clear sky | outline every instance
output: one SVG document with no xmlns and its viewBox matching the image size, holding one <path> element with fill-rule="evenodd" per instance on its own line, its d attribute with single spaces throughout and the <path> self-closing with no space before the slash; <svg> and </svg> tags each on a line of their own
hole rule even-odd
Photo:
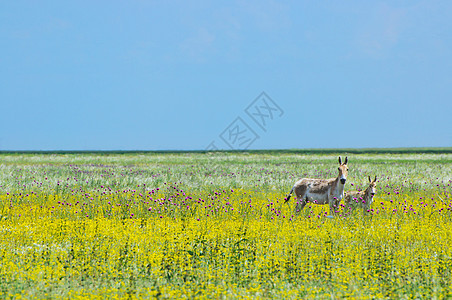
<svg viewBox="0 0 452 300">
<path fill-rule="evenodd" d="M 191 1 L 18 1 L 0 1 L 0 150 L 192 150 L 210 147 L 221 149 L 239 148 L 260 149 L 361 147 L 397 147 L 452 146 L 452 1 Z"/>
</svg>

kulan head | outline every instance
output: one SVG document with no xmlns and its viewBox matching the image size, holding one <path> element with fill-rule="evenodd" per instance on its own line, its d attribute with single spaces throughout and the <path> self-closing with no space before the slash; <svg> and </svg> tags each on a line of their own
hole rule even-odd
<svg viewBox="0 0 452 300">
<path fill-rule="evenodd" d="M 339 168 L 338 166 L 340 182 L 343 184 L 345 184 L 347 178 L 348 172 L 347 161 L 348 163 L 348 157 L 346 157 L 344 162 L 342 163 L 341 157 L 339 155 Z"/>
<path fill-rule="evenodd" d="M 368 176 L 369 182 L 369 187 L 368 187 L 370 195 L 373 196 L 376 194 L 376 185 L 377 177 L 376 175 L 373 181 L 370 176 Z"/>
</svg>

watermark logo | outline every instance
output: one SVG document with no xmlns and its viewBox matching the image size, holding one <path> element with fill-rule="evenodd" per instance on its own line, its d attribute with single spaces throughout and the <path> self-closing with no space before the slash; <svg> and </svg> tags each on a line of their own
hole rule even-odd
<svg viewBox="0 0 452 300">
<path fill-rule="evenodd" d="M 219 137 L 231 150 L 247 150 L 254 142 L 260 138 L 255 128 L 248 123 L 242 117 L 238 116 L 221 133 Z M 262 131 L 266 132 L 269 124 L 275 119 L 283 116 L 284 112 L 265 92 L 262 92 L 254 101 L 250 103 L 244 111 L 248 117 L 248 118 L 252 120 L 251 125 L 258 126 Z M 222 149 L 218 145 L 216 140 L 213 140 L 206 148 L 207 151 L 214 151 Z"/>
<path fill-rule="evenodd" d="M 248 149 L 249 146 L 256 141 L 259 137 L 255 131 L 246 123 L 245 123 L 241 117 L 237 117 L 220 135 L 220 138 L 232 149 Z"/>
<path fill-rule="evenodd" d="M 206 148 L 205 150 L 208 151 L 214 151 L 221 150 L 216 146 L 215 141 L 212 141 Z"/>
<path fill-rule="evenodd" d="M 282 109 L 264 92 L 263 92 L 244 110 L 248 115 L 254 122 L 260 126 L 260 128 L 266 132 L 266 128 L 270 121 L 275 119 L 277 117 L 281 117 L 284 113 Z"/>
</svg>

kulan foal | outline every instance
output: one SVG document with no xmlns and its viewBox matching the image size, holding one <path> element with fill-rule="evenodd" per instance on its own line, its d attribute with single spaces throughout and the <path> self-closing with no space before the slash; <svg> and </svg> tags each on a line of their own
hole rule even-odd
<svg viewBox="0 0 452 300">
<path fill-rule="evenodd" d="M 363 191 L 356 191 L 346 192 L 344 200 L 345 202 L 345 212 L 348 213 L 352 211 L 358 207 L 361 207 L 364 212 L 368 211 L 373 201 L 373 197 L 375 196 L 376 192 L 376 185 L 377 175 L 372 181 L 370 176 L 368 176 L 369 182 L 369 186 Z"/>
<path fill-rule="evenodd" d="M 326 179 L 321 179 L 303 178 L 296 182 L 290 192 L 285 202 L 286 204 L 290 199 L 291 195 L 295 190 L 296 200 L 297 200 L 295 209 L 295 213 L 299 213 L 306 205 L 309 202 L 320 205 L 329 204 L 331 214 L 335 214 L 341 200 L 344 194 L 344 185 L 345 185 L 348 173 L 348 169 L 347 164 L 348 160 L 347 156 L 343 164 L 339 156 L 339 165 L 338 169 L 339 173 L 336 178 Z"/>
</svg>

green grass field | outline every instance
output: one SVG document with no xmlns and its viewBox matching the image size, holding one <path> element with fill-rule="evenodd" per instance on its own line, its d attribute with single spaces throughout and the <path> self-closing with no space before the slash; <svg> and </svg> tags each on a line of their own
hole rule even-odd
<svg viewBox="0 0 452 300">
<path fill-rule="evenodd" d="M 378 299 L 452 298 L 452 148 L 418 148 L 414 149 L 350 149 L 213 152 L 104 152 L 0 153 L 0 298 L 85 298 L 92 299 L 117 298 L 260 299 L 337 298 Z M 327 206 L 309 205 L 298 215 L 294 215 L 295 199 L 284 205 L 284 199 L 296 180 L 303 177 L 328 178 L 337 176 L 338 155 L 349 157 L 349 174 L 345 190 L 365 189 L 368 176 L 378 176 L 377 194 L 369 212 L 364 214 L 358 211 L 351 215 L 341 213 L 333 219 L 324 217 L 330 212 Z"/>
</svg>

